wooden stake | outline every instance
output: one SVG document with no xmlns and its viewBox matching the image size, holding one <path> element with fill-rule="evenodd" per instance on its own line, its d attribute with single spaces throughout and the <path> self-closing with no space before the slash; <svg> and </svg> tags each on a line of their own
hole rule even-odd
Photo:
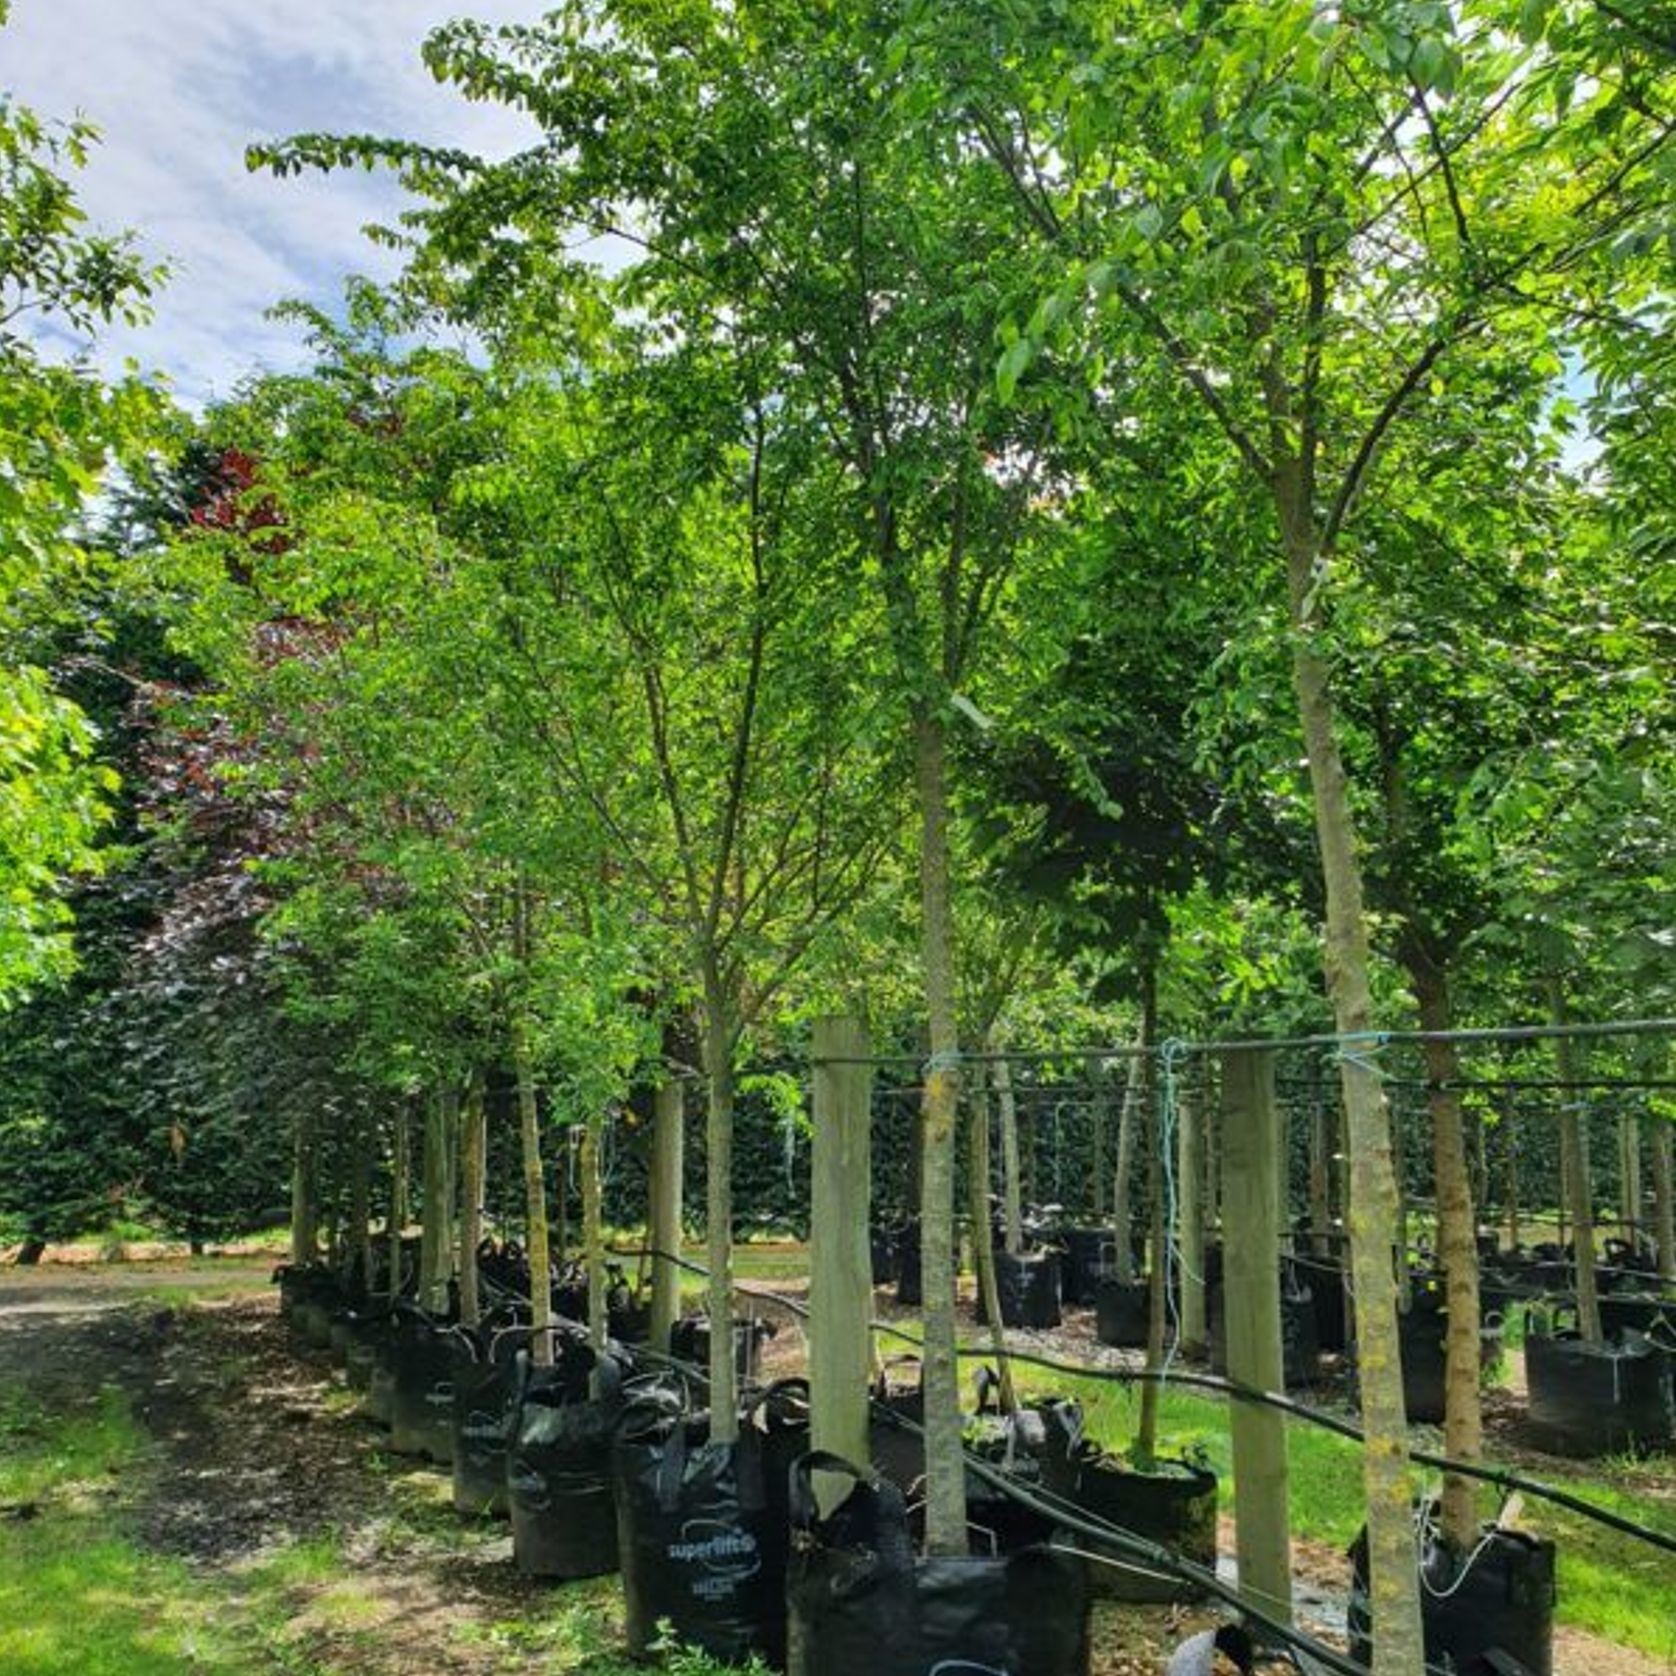
<svg viewBox="0 0 1676 1676">
<path fill-rule="evenodd" d="M 870 1374 L 871 1260 L 868 1234 L 871 1199 L 871 1066 L 829 1061 L 864 1061 L 871 1052 L 866 1024 L 852 1016 L 816 1018 L 813 1028 L 814 1060 L 811 1207 L 810 1374 L 812 1446 L 862 1466 L 868 1462 L 868 1391 Z"/>
<path fill-rule="evenodd" d="M 656 1252 L 679 1255 L 682 1236 L 684 1147 L 684 1086 L 674 1077 L 656 1089 L 650 1184 L 649 1241 Z M 680 1270 L 669 1257 L 653 1256 L 650 1339 L 652 1349 L 668 1354 L 671 1330 L 680 1310 Z"/>
</svg>

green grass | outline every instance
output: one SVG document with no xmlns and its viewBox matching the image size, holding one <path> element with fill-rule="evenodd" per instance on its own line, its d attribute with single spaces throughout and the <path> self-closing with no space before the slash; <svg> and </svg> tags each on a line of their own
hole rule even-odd
<svg viewBox="0 0 1676 1676">
<path fill-rule="evenodd" d="M 0 1600 L 0 1669 L 12 1676 L 178 1676 L 187 1669 L 219 1676 L 244 1676 L 250 1669 L 224 1634 L 184 1565 L 139 1551 L 124 1532 L 121 1511 L 128 1475 L 144 1469 L 147 1447 L 118 1392 L 105 1388 L 85 1409 L 68 1415 L 50 1412 L 14 1390 L 0 1391 Z"/>
<path fill-rule="evenodd" d="M 1676 1659 L 1676 1565 L 1668 1554 L 1531 1496 L 1519 1516 L 1519 1527 L 1555 1539 L 1558 1555 L 1557 1620 L 1666 1661 Z M 1312 1541 L 1343 1549 L 1355 1538 L 1362 1521 L 1360 1447 L 1306 1423 L 1288 1423 L 1291 1528 Z M 1655 1466 L 1626 1462 L 1565 1463 L 1554 1460 L 1524 1474 L 1564 1488 L 1664 1534 L 1676 1537 L 1676 1477 L 1668 1462 Z M 1221 1480 L 1223 1508 L 1231 1509 L 1236 1502 L 1225 1406 L 1218 1400 L 1166 1388 L 1160 1402 L 1160 1435 L 1169 1446 L 1201 1448 Z M 1109 1449 L 1122 1450 L 1132 1438 L 1138 1413 L 1138 1388 L 1019 1368 L 1020 1392 L 1073 1394 L 1083 1401 L 1089 1433 Z M 1486 1490 L 1485 1515 L 1495 1512 L 1496 1496 Z M 1647 1483 L 1644 1493 L 1623 1486 L 1639 1477 Z"/>
<path fill-rule="evenodd" d="M 0 1387 L 0 1672 L 20 1676 L 347 1676 L 380 1638 L 393 1602 L 370 1591 L 344 1536 L 334 1532 L 289 1544 L 242 1565 L 208 1572 L 147 1552 L 134 1536 L 128 1513 L 135 1491 L 153 1465 L 151 1445 L 117 1389 L 105 1387 L 74 1412 L 49 1409 L 16 1388 Z M 622 1651 L 621 1584 L 613 1577 L 554 1589 L 525 1612 L 488 1623 L 460 1622 L 450 1632 L 504 1655 L 507 1667 L 560 1676 L 646 1676 Z M 447 1480 L 437 1473 L 390 1471 L 390 1521 L 398 1548 L 444 1549 L 471 1536 L 449 1507 Z M 661 1665 L 667 1676 L 723 1676 L 724 1667 L 692 1653 L 671 1649 Z"/>
</svg>

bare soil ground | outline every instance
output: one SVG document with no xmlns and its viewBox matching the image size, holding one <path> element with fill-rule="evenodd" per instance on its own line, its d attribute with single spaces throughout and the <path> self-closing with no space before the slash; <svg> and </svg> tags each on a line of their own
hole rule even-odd
<svg viewBox="0 0 1676 1676">
<path fill-rule="evenodd" d="M 444 1475 L 391 1460 L 377 1431 L 358 1418 L 327 1353 L 297 1346 L 279 1318 L 264 1263 L 247 1260 L 209 1266 L 177 1263 L 0 1271 L 0 1386 L 20 1384 L 55 1405 L 92 1401 L 103 1383 L 118 1385 L 154 1442 L 156 1457 L 139 1482 L 116 1489 L 141 1542 L 217 1580 L 236 1610 L 243 1588 L 300 1546 L 330 1540 L 338 1560 L 314 1572 L 302 1567 L 282 1589 L 283 1621 L 272 1630 L 308 1668 L 351 1676 L 469 1676 L 591 1667 L 553 1663 L 552 1639 L 530 1626 L 551 1612 L 556 1592 L 516 1575 L 504 1525 L 461 1521 L 451 1509 Z M 1181 1636 L 1214 1620 L 1203 1610 L 1101 1606 L 1095 1623 L 1096 1676 L 1155 1676 Z M 1297 1545 L 1301 1601 L 1315 1628 L 1332 1636 L 1349 1579 L 1341 1553 L 1301 1537 Z M 1559 1633 L 1555 1676 L 1647 1676 L 1646 1658 L 1574 1631 Z M 766 1371 L 778 1376 L 801 1369 L 802 1335 L 789 1311 L 763 1306 L 780 1328 L 769 1346 Z M 242 1288 L 242 1295 L 178 1308 L 155 1301 L 158 1287 L 210 1293 Z M 614 1590 L 594 1590 L 605 1614 Z"/>
</svg>

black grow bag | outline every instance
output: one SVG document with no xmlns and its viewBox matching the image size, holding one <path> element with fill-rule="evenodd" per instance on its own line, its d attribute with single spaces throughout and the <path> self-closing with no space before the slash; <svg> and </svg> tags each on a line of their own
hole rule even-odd
<svg viewBox="0 0 1676 1676">
<path fill-rule="evenodd" d="M 1289 1388 L 1311 1385 L 1318 1373 L 1319 1352 L 1313 1287 L 1284 1278 L 1279 1292 L 1284 1384 Z M 1227 1361 L 1224 1292 L 1220 1281 L 1207 1286 L 1206 1303 L 1208 1354 L 1211 1371 L 1218 1375 L 1227 1375 Z"/>
<path fill-rule="evenodd" d="M 789 1628 L 788 1669 L 792 1676 L 955 1676 L 1086 1676 L 1089 1667 L 1087 1590 L 1083 1561 L 1042 1547 L 1002 1557 L 914 1557 L 901 1490 L 886 1481 L 867 1478 L 833 1455 L 805 1455 L 791 1471 L 792 1550 L 787 1591 Z M 856 1480 L 847 1496 L 827 1519 L 817 1517 L 810 1480 L 812 1470 L 842 1473 Z"/>
<path fill-rule="evenodd" d="M 1062 1249 L 1061 1274 L 1061 1298 L 1065 1304 L 1082 1307 L 1096 1304 L 1098 1286 L 1104 1272 L 1115 1258 L 1115 1243 L 1110 1229 L 1098 1227 L 1072 1227 L 1061 1230 L 1056 1237 Z"/>
<path fill-rule="evenodd" d="M 1552 1623 L 1555 1598 L 1555 1551 L 1552 1542 L 1517 1531 L 1487 1530 L 1462 1574 L 1462 1560 L 1428 1531 L 1421 1552 L 1422 1581 L 1421 1600 L 1425 1658 L 1429 1668 L 1455 1672 L 1457 1676 L 1552 1676 Z M 1372 1658 L 1365 1532 L 1352 1547 L 1353 1577 L 1349 1611 L 1351 1657 L 1366 1665 Z"/>
<path fill-rule="evenodd" d="M 1098 1280 L 1096 1291 L 1096 1336 L 1103 1345 L 1125 1348 L 1140 1348 L 1146 1345 L 1148 1333 L 1150 1284 L 1145 1280 L 1123 1282 L 1111 1275 Z"/>
<path fill-rule="evenodd" d="M 782 1403 L 783 1387 L 773 1387 L 745 1409 L 738 1442 L 724 1446 L 709 1441 L 709 1416 L 687 1412 L 682 1393 L 664 1383 L 629 1400 L 613 1452 L 613 1482 L 630 1654 L 638 1659 L 651 1651 L 666 1620 L 683 1646 L 695 1646 L 725 1663 L 743 1663 L 754 1654 L 779 1667 L 785 1660 L 785 1583 L 789 1544 L 788 1474 L 792 1461 L 808 1448 L 806 1388 L 799 1380 L 795 1402 Z"/>
<path fill-rule="evenodd" d="M 426 1457 L 439 1465 L 449 1465 L 453 1452 L 453 1384 L 457 1338 L 454 1330 L 429 1318 L 415 1306 L 405 1305 L 400 1308 L 390 1350 L 393 1381 L 389 1447 L 393 1453 Z"/>
<path fill-rule="evenodd" d="M 467 1515 L 507 1516 L 507 1455 L 514 1415 L 516 1351 L 528 1343 L 531 1330 L 518 1324 L 497 1329 L 490 1322 L 476 1332 L 461 1332 L 452 1376 L 452 1493 L 454 1509 Z"/>
<path fill-rule="evenodd" d="M 534 1367 L 527 1350 L 518 1352 L 514 1397 L 514 1419 L 507 1460 L 507 1494 L 516 1566 L 527 1576 L 577 1578 L 607 1574 L 617 1569 L 617 1530 L 610 1471 L 611 1443 L 623 1409 L 622 1384 L 628 1365 L 622 1350 L 613 1346 L 599 1357 L 583 1339 L 561 1338 L 551 1367 Z"/>
<path fill-rule="evenodd" d="M 869 1250 L 872 1283 L 875 1287 L 893 1282 L 897 1273 L 897 1257 L 895 1236 L 887 1229 L 874 1227 L 869 1229 Z"/>
<path fill-rule="evenodd" d="M 919 1366 L 916 1356 L 900 1356 L 888 1362 L 875 1387 L 870 1413 L 869 1452 L 876 1470 L 915 1504 L 916 1533 L 923 1516 L 922 1491 L 925 1469 L 923 1388 L 889 1386 L 888 1369 L 903 1364 Z M 964 1419 L 965 1448 L 1027 1484 L 1044 1484 L 1043 1458 L 1048 1444 L 1040 1414 L 1031 1409 L 1014 1416 L 1001 1416 L 990 1399 L 995 1395 L 994 1374 L 982 1368 L 976 1374 L 977 1408 Z M 1051 1520 L 1006 1495 L 984 1479 L 969 1473 L 965 1482 L 970 1544 L 975 1553 L 1006 1554 L 1050 1540 L 1056 1528 Z"/>
<path fill-rule="evenodd" d="M 760 1365 L 762 1347 L 775 1333 L 774 1324 L 760 1318 L 733 1322 L 735 1374 L 742 1383 L 755 1381 Z M 708 1370 L 711 1338 L 709 1317 L 701 1315 L 681 1317 L 671 1325 L 669 1354 L 675 1359 L 693 1364 L 704 1370 Z"/>
<path fill-rule="evenodd" d="M 1055 1251 L 1027 1254 L 995 1253 L 997 1295 L 1003 1324 L 1011 1328 L 1051 1329 L 1061 1324 L 1059 1256 Z"/>
<path fill-rule="evenodd" d="M 1153 1471 L 1143 1471 L 1111 1455 L 1084 1436 L 1080 1409 L 1074 1403 L 1054 1402 L 1041 1407 L 1046 1434 L 1044 1480 L 1046 1487 L 1090 1516 L 1147 1539 L 1212 1572 L 1216 1564 L 1218 1479 L 1214 1473 L 1199 1464 L 1176 1460 L 1159 1461 Z M 1204 1591 L 1187 1579 L 1146 1570 L 1118 1551 L 1078 1532 L 1076 1544 L 1120 1562 L 1090 1566 L 1089 1587 L 1095 1597 L 1138 1603 L 1172 1603 L 1200 1598 Z"/>
<path fill-rule="evenodd" d="M 921 1235 L 919 1221 L 913 1220 L 903 1225 L 898 1231 L 896 1238 L 896 1274 L 897 1302 L 902 1306 L 917 1307 L 923 1303 L 923 1291 L 921 1269 Z"/>
<path fill-rule="evenodd" d="M 1670 1447 L 1673 1432 L 1671 1357 L 1646 1337 L 1628 1331 L 1600 1346 L 1587 1345 L 1576 1331 L 1542 1332 L 1534 1321 L 1526 1337 L 1525 1352 L 1530 1421 L 1546 1451 L 1576 1459 L 1627 1452 L 1654 1452 Z"/>
</svg>

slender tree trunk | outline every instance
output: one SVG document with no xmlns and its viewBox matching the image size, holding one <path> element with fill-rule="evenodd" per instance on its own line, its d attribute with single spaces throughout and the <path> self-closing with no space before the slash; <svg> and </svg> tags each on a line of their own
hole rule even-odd
<svg viewBox="0 0 1676 1676">
<path fill-rule="evenodd" d="M 1594 1243 L 1594 1220 L 1588 1130 L 1584 1118 L 1584 1103 L 1571 1085 L 1561 1091 L 1561 1129 L 1565 1144 L 1565 1195 L 1572 1227 L 1579 1325 L 1584 1340 L 1594 1346 L 1604 1342 L 1599 1306 Z M 1560 1082 L 1575 1085 L 1579 1079 L 1574 1043 L 1569 1036 L 1556 1037 L 1556 1054 Z M 1553 975 L 1548 984 L 1552 1023 L 1563 1026 L 1568 1020 L 1563 979 Z"/>
<path fill-rule="evenodd" d="M 1501 1119 L 1505 1135 L 1506 1167 L 1506 1205 L 1509 1249 L 1516 1251 L 1521 1243 L 1520 1209 L 1520 1134 L 1518 1114 L 1513 1099 L 1507 1098 Z"/>
<path fill-rule="evenodd" d="M 403 1238 L 409 1215 L 410 1109 L 408 1099 L 404 1098 L 396 1103 L 393 1122 L 391 1197 L 388 1229 L 389 1294 L 392 1304 L 400 1296 L 402 1288 Z"/>
<path fill-rule="evenodd" d="M 1013 1414 L 1017 1407 L 999 1295 L 991 1200 L 992 1163 L 989 1124 L 989 1103 L 983 1075 L 973 1076 L 969 1092 L 969 1194 L 975 1277 L 982 1314 L 989 1327 L 1000 1383 L 1000 1401 L 1004 1413 Z"/>
<path fill-rule="evenodd" d="M 1119 1284 L 1130 1285 L 1134 1278 L 1133 1251 L 1132 1178 L 1137 1118 L 1146 1071 L 1144 1054 L 1138 1052 L 1128 1063 L 1126 1085 L 1120 1116 L 1117 1155 L 1114 1177 L 1112 1222 L 1115 1244 L 1114 1254 L 1115 1276 Z"/>
<path fill-rule="evenodd" d="M 318 1197 L 316 1127 L 312 1110 L 305 1108 L 298 1111 L 293 1124 L 293 1150 L 291 1216 L 291 1262 L 299 1266 L 312 1264 L 318 1257 Z"/>
<path fill-rule="evenodd" d="M 735 1087 L 732 1059 L 733 1015 L 713 950 L 704 956 L 705 1015 L 705 1054 L 710 1104 L 706 1119 L 706 1169 L 707 1307 L 709 1318 L 710 1437 L 713 1443 L 732 1444 L 738 1439 L 738 1398 L 733 1340 L 733 1240 L 732 1167 Z"/>
<path fill-rule="evenodd" d="M 1312 641 L 1321 556 L 1302 470 L 1294 459 L 1279 470 L 1273 489 L 1288 561 L 1294 683 L 1307 758 L 1326 898 L 1325 973 L 1338 1033 L 1349 1040 L 1340 1063 L 1349 1144 L 1351 1261 L 1357 1309 L 1361 1411 L 1366 1444 L 1361 1455 L 1368 1526 L 1374 1676 L 1413 1676 L 1424 1662 L 1392 1249 L 1398 1232 L 1389 1111 L 1380 1074 L 1365 1056 L 1372 1017 L 1369 944 L 1353 816 L 1326 661 Z"/>
<path fill-rule="evenodd" d="M 1107 1196 L 1111 1182 L 1107 1172 L 1108 1132 L 1110 1112 L 1110 1094 L 1103 1078 L 1096 1083 L 1092 1104 L 1092 1143 L 1091 1148 L 1092 1214 L 1095 1225 L 1104 1226 L 1107 1220 Z"/>
<path fill-rule="evenodd" d="M 1313 1255 L 1324 1260 L 1331 1255 L 1333 1125 L 1328 1101 L 1320 1084 L 1319 1065 L 1311 1065 L 1310 1198 L 1311 1246 Z"/>
<path fill-rule="evenodd" d="M 432 1095 L 426 1105 L 422 1161 L 424 1198 L 422 1208 L 420 1276 L 420 1302 L 430 1314 L 447 1314 L 453 1252 L 449 1158 L 451 1132 L 458 1123 L 458 1094 L 452 1089 Z"/>
<path fill-rule="evenodd" d="M 485 1077 L 480 1069 L 472 1071 L 461 1110 L 463 1127 L 460 1148 L 459 1250 L 458 1263 L 461 1320 L 465 1325 L 476 1328 L 482 1319 L 477 1251 L 482 1238 L 482 1220 L 486 1176 Z"/>
<path fill-rule="evenodd" d="M 1023 1203 L 1017 1106 L 1010 1065 L 1004 1057 L 993 1062 L 992 1077 L 997 1102 L 1002 1154 L 1003 1222 L 1005 1248 L 1008 1253 L 1018 1256 L 1023 1250 L 1022 1214 Z M 1004 1039 L 997 1044 L 1004 1050 Z"/>
<path fill-rule="evenodd" d="M 1437 1201 L 1438 1246 L 1446 1281 L 1447 1311 L 1445 1407 L 1445 1452 L 1451 1459 L 1477 1463 L 1482 1454 L 1480 1312 L 1476 1217 L 1467 1165 L 1461 1098 L 1457 1090 L 1460 1068 L 1454 1042 L 1426 1041 L 1422 1048 L 1428 1083 Z M 1404 936 L 1400 952 L 1416 1002 L 1422 1031 L 1451 1031 L 1454 1022 L 1446 971 L 1411 931 Z M 1457 1555 L 1466 1555 L 1478 1540 L 1480 1522 L 1474 1481 L 1460 1474 L 1444 1474 L 1441 1515 L 1442 1535 Z"/>
<path fill-rule="evenodd" d="M 1205 1247 L 1205 1111 L 1197 1090 L 1182 1088 L 1178 1093 L 1178 1163 L 1183 1349 L 1194 1355 L 1202 1355 L 1206 1346 Z"/>
<path fill-rule="evenodd" d="M 1167 1287 L 1168 1265 L 1165 1259 L 1166 1215 L 1164 1192 L 1164 1142 L 1158 1096 L 1157 1073 L 1152 1054 L 1157 1038 L 1157 992 L 1155 966 L 1150 956 L 1142 971 L 1142 1045 L 1148 1052 L 1135 1062 L 1144 1066 L 1139 1130 L 1147 1142 L 1147 1183 L 1149 1222 L 1149 1310 L 1145 1368 L 1155 1374 L 1163 1365 L 1168 1306 Z M 1143 1382 L 1135 1450 L 1139 1465 L 1150 1468 L 1155 1458 L 1160 1384 L 1150 1378 Z"/>
<path fill-rule="evenodd" d="M 921 1256 L 924 1303 L 923 1365 L 927 1470 L 926 1549 L 933 1555 L 957 1555 L 968 1551 L 956 1330 L 954 1249 L 955 1149 L 960 1094 L 959 1043 L 954 977 L 954 928 L 950 884 L 950 818 L 946 774 L 946 738 L 942 720 L 922 705 L 914 720 L 915 772 L 921 823 L 921 884 L 922 944 L 930 1047 L 921 1106 Z"/>
<path fill-rule="evenodd" d="M 671 1329 L 679 1314 L 680 1270 L 671 1258 L 680 1256 L 682 1232 L 684 1128 L 684 1086 L 678 1078 L 672 1077 L 656 1089 L 655 1101 L 649 1240 L 654 1252 L 670 1254 L 653 1258 L 650 1340 L 653 1349 L 667 1355 L 669 1351 Z"/>
<path fill-rule="evenodd" d="M 1659 1277 L 1666 1283 L 1676 1281 L 1676 1193 L 1673 1181 L 1673 1134 L 1676 1130 L 1676 1123 L 1662 1115 L 1655 1115 L 1652 1133 L 1651 1161 L 1654 1203 L 1654 1236 L 1657 1243 Z"/>
<path fill-rule="evenodd" d="M 606 1116 L 604 1112 L 590 1110 L 578 1130 L 579 1167 L 581 1178 L 582 1238 L 588 1297 L 588 1334 L 590 1345 L 597 1351 L 603 1351 L 609 1336 L 609 1315 L 604 1243 L 601 1145 Z"/>
<path fill-rule="evenodd" d="M 538 1106 L 527 1024 L 520 1016 L 512 1026 L 512 1051 L 520 1122 L 521 1156 L 525 1195 L 526 1247 L 531 1280 L 532 1355 L 538 1365 L 551 1365 L 553 1357 L 552 1326 L 552 1291 L 548 1217 L 540 1137 Z"/>
<path fill-rule="evenodd" d="M 1624 1111 L 1620 1117 L 1620 1139 L 1622 1158 L 1620 1177 L 1620 1214 L 1624 1238 L 1634 1243 L 1640 1229 L 1642 1188 L 1641 1175 L 1641 1144 L 1639 1119 L 1634 1112 Z"/>
<path fill-rule="evenodd" d="M 352 1276 L 358 1277 L 360 1293 L 364 1296 L 371 1296 L 373 1281 L 373 1255 L 371 1234 L 373 1151 L 373 1125 L 369 1112 L 363 1107 L 358 1110 L 353 1131 L 353 1161 L 351 1178 L 349 1248 L 348 1267 Z"/>
</svg>

